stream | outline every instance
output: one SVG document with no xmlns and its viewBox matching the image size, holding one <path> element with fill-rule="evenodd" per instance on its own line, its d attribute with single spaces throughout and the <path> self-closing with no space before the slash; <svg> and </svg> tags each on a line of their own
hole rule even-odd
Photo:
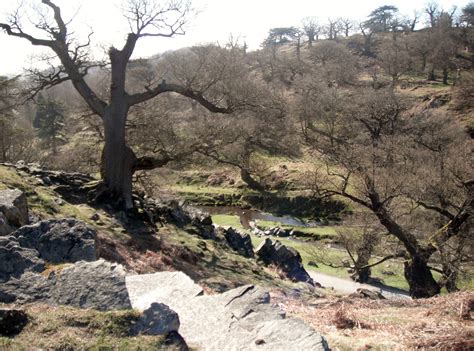
<svg viewBox="0 0 474 351">
<path fill-rule="evenodd" d="M 308 222 L 289 216 L 279 216 L 251 209 L 244 209 L 234 206 L 222 206 L 218 207 L 208 206 L 198 206 L 199 209 L 212 215 L 234 215 L 238 216 L 242 225 L 245 229 L 251 229 L 252 227 L 250 223 L 259 220 L 277 222 L 281 225 L 303 227 L 321 227 L 320 223 L 314 221 Z"/>
</svg>

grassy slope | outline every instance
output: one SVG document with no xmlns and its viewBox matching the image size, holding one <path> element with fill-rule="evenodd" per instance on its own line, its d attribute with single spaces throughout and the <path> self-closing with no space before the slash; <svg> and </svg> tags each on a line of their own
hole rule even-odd
<svg viewBox="0 0 474 351">
<path fill-rule="evenodd" d="M 129 329 L 133 322 L 138 319 L 139 313 L 132 310 L 124 311 L 102 312 L 91 310 L 80 310 L 68 307 L 54 307 L 42 305 L 30 305 L 25 309 L 29 317 L 29 323 L 22 332 L 15 338 L 0 337 L 0 350 L 11 351 L 29 350 L 33 347 L 48 350 L 92 350 L 96 351 L 103 350 L 172 350 L 177 348 L 165 344 L 165 336 L 130 336 Z"/>
<path fill-rule="evenodd" d="M 18 188 L 26 193 L 30 209 L 33 214 L 43 219 L 72 217 L 84 221 L 97 230 L 99 238 L 99 254 L 106 259 L 118 262 L 139 273 L 146 273 L 164 270 L 182 270 L 199 283 L 212 289 L 221 290 L 245 284 L 256 283 L 261 285 L 286 287 L 290 284 L 278 278 L 272 270 L 264 269 L 253 260 L 242 257 L 231 250 L 225 244 L 211 240 L 204 240 L 195 235 L 191 234 L 193 228 L 179 228 L 170 224 L 154 227 L 141 223 L 132 223 L 126 226 L 121 223 L 119 218 L 99 207 L 93 207 L 87 204 L 74 205 L 70 204 L 59 196 L 52 187 L 44 187 L 36 178 L 0 165 L 0 189 L 9 188 Z M 90 219 L 94 213 L 98 213 L 101 219 L 97 222 Z"/>
</svg>

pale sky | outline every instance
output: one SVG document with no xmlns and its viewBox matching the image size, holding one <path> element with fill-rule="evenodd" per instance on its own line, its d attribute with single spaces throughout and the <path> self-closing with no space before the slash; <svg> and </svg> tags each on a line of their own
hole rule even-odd
<svg viewBox="0 0 474 351">
<path fill-rule="evenodd" d="M 225 43 L 231 35 L 246 41 L 251 49 L 257 49 L 266 36 L 270 28 L 292 26 L 299 26 L 303 17 L 314 16 L 325 22 L 329 18 L 345 17 L 357 20 L 363 20 L 374 9 L 382 5 L 393 5 L 398 7 L 401 14 L 412 15 L 415 9 L 421 11 L 428 0 L 373 0 L 369 1 L 331 0 L 212 0 L 192 0 L 193 7 L 199 10 L 197 16 L 190 21 L 186 28 L 186 35 L 173 38 L 147 38 L 139 41 L 133 57 L 146 57 L 166 51 L 202 43 L 215 42 Z M 123 0 L 52 0 L 62 8 L 65 18 L 70 18 L 74 13 L 78 13 L 73 22 L 76 33 L 85 33 L 89 27 L 94 29 L 93 43 L 97 48 L 101 47 L 105 48 L 113 44 L 120 48 L 127 31 L 127 25 L 119 10 Z M 39 52 L 24 39 L 12 38 L 0 31 L 0 46 L 2 50 L 0 57 L 0 75 L 9 75 L 21 73 L 22 69 L 37 63 L 30 55 Z M 7 15 L 19 0 L 0 0 L 0 21 L 4 21 Z M 454 6 L 464 7 L 470 0 L 437 0 L 438 4 L 446 10 Z M 34 2 L 42 2 L 39 0 L 28 0 Z M 101 52 L 98 48 L 97 53 Z"/>
</svg>

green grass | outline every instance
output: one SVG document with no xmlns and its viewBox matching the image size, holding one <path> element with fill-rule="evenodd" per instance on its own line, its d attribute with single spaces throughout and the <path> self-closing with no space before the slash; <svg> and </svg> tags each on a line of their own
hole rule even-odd
<svg viewBox="0 0 474 351">
<path fill-rule="evenodd" d="M 335 268 L 319 263 L 317 256 L 312 253 L 320 247 L 311 241 L 291 240 L 288 238 L 269 237 L 273 240 L 278 240 L 285 245 L 292 247 L 300 253 L 304 265 L 306 269 L 345 279 L 350 279 L 350 275 L 347 271 L 347 268 Z M 408 284 L 404 277 L 403 268 L 403 262 L 399 260 L 390 260 L 372 268 L 372 276 L 383 280 L 386 285 L 405 290 L 408 290 Z M 213 222 L 221 226 L 229 226 L 241 231 L 250 233 L 253 245 L 256 249 L 266 237 L 259 237 L 242 228 L 239 217 L 235 215 L 212 215 Z M 331 248 L 332 249 L 325 249 L 325 261 L 340 264 L 344 260 L 348 260 L 349 256 L 343 250 Z M 295 229 L 320 235 L 335 235 L 337 229 L 345 227 L 326 226 L 328 227 L 305 228 L 307 227 L 295 227 Z M 471 276 L 462 278 L 459 282 L 459 287 L 464 290 L 474 290 L 474 281 Z M 259 225 L 267 228 L 278 226 L 278 222 L 264 221 L 258 221 Z M 309 260 L 318 263 L 318 267 L 308 265 Z M 434 278 L 438 280 L 441 277 L 439 273 L 433 271 Z M 382 272 L 393 272 L 395 275 L 387 275 Z M 293 228 L 288 226 L 279 226 L 283 228 Z M 372 262 L 381 258 L 374 257 Z M 357 229 L 349 228 L 353 230 Z"/>
<path fill-rule="evenodd" d="M 239 216 L 235 215 L 224 215 L 218 214 L 216 215 L 212 215 L 212 220 L 215 224 L 226 227 L 232 227 L 238 230 L 243 230 L 243 228 L 240 222 Z"/>
<path fill-rule="evenodd" d="M 239 190 L 235 188 L 223 187 L 204 186 L 198 185 L 188 185 L 179 184 L 171 186 L 171 190 L 180 193 L 186 193 L 209 194 L 238 194 Z"/>
<path fill-rule="evenodd" d="M 25 308 L 29 316 L 30 322 L 21 334 L 13 338 L 0 338 L 0 350 L 30 350 L 34 348 L 53 350 L 158 350 L 170 349 L 164 345 L 165 338 L 161 336 L 130 336 L 130 327 L 140 316 L 139 312 L 132 310 L 128 310 L 108 312 L 101 312 L 89 309 L 84 310 L 67 307 L 51 307 L 40 305 L 32 305 Z"/>
</svg>

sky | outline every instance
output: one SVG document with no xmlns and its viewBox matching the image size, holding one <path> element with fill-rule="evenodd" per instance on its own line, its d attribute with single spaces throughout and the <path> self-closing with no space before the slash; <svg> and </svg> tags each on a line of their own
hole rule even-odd
<svg viewBox="0 0 474 351">
<path fill-rule="evenodd" d="M 193 45 L 213 42 L 226 43 L 231 36 L 247 42 L 250 49 L 257 49 L 266 36 L 270 28 L 278 27 L 299 26 L 303 17 L 314 16 L 325 22 L 328 18 L 346 17 L 356 20 L 364 20 L 371 11 L 379 6 L 387 4 L 397 6 L 401 14 L 412 15 L 415 9 L 421 11 L 429 0 L 374 0 L 368 1 L 358 0 L 210 0 L 193 0 L 192 5 L 198 12 L 186 25 L 186 35 L 172 38 L 146 38 L 140 40 L 135 50 L 134 57 L 146 57 L 163 52 Z M 94 31 L 93 41 L 96 56 L 101 56 L 110 45 L 121 47 L 127 32 L 128 26 L 122 15 L 121 8 L 124 0 L 52 0 L 62 8 L 65 19 L 74 18 L 72 24 L 76 34 L 84 36 L 92 27 Z M 0 75 L 12 75 L 21 73 L 23 69 L 38 65 L 38 58 L 34 56 L 43 52 L 23 39 L 9 37 L 0 31 L 0 46 L 2 50 L 0 57 Z M 0 22 L 4 21 L 15 6 L 20 0 L 0 0 Z M 437 0 L 438 4 L 446 10 L 456 6 L 460 8 L 466 5 L 470 0 Z M 42 2 L 39 0 L 25 0 L 32 2 Z"/>
</svg>

